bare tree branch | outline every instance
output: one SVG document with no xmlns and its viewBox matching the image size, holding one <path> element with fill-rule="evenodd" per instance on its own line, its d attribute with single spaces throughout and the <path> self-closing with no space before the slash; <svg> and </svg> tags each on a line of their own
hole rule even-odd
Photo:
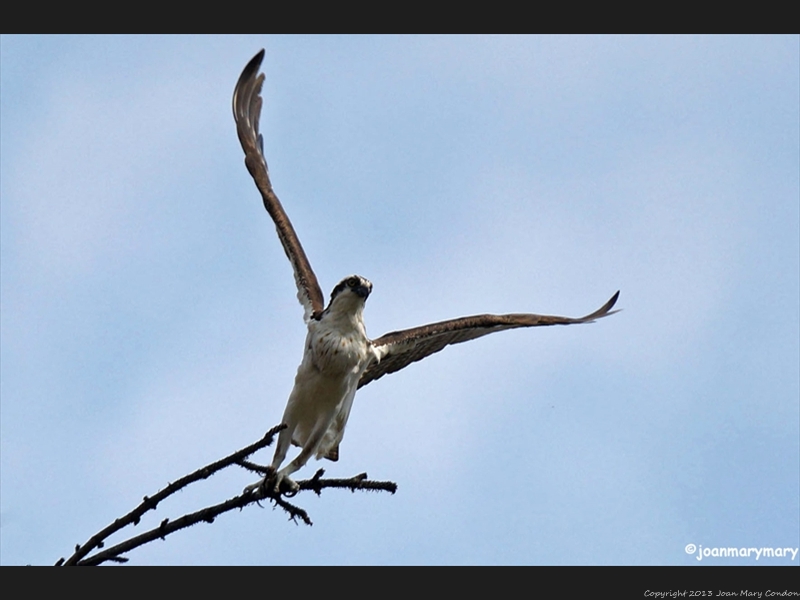
<svg viewBox="0 0 800 600">
<path fill-rule="evenodd" d="M 182 516 L 172 521 L 167 517 L 157 527 L 90 556 L 93 551 L 103 549 L 106 538 L 129 525 L 137 525 L 142 515 L 150 510 L 155 510 L 161 501 L 192 483 L 205 479 L 219 471 L 233 465 L 263 474 L 268 472 L 268 468 L 246 461 L 247 457 L 272 443 L 274 436 L 286 426 L 281 424 L 269 430 L 262 439 L 224 458 L 199 469 L 169 485 L 151 497 L 146 496 L 138 506 L 91 537 L 85 544 L 76 546 L 75 551 L 68 559 L 59 559 L 55 566 L 93 566 L 108 562 L 128 562 L 122 554 L 157 539 L 165 539 L 167 535 L 202 522 L 213 523 L 216 517 L 223 513 L 267 500 L 284 509 L 292 521 L 302 520 L 307 525 L 313 524 L 305 510 L 285 500 L 279 492 L 274 492 L 266 485 L 252 492 L 246 492 L 225 501 Z M 320 495 L 322 488 L 343 488 L 352 490 L 373 490 L 395 492 L 398 486 L 393 482 L 369 481 L 365 473 L 346 479 L 321 479 L 324 469 L 319 469 L 312 479 L 298 481 L 299 489 L 296 493 L 311 490 Z"/>
</svg>

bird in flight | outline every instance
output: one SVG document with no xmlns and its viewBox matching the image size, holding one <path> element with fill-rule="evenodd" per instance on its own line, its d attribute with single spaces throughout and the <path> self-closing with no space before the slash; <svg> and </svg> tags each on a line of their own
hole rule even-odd
<svg viewBox="0 0 800 600">
<path fill-rule="evenodd" d="M 259 130 L 264 74 L 258 74 L 264 55 L 263 48 L 245 67 L 236 85 L 233 96 L 233 111 L 239 139 L 245 154 L 245 164 L 261 194 L 265 208 L 274 222 L 281 243 L 293 269 L 298 299 L 303 307 L 307 333 L 302 361 L 298 369 L 282 420 L 287 427 L 280 432 L 275 453 L 267 474 L 261 481 L 246 488 L 250 493 L 270 484 L 274 492 L 298 490 L 290 476 L 305 465 L 312 456 L 338 461 L 339 448 L 357 389 L 387 374 L 398 371 L 451 345 L 475 339 L 485 335 L 514 328 L 587 323 L 612 314 L 619 292 L 615 293 L 602 307 L 588 315 L 577 318 L 522 313 L 500 315 L 484 314 L 453 319 L 388 333 L 376 339 L 368 338 L 363 319 L 364 305 L 372 290 L 371 282 L 358 274 L 345 277 L 334 288 L 326 306 L 315 274 L 290 221 L 273 189 L 263 151 L 263 140 Z M 299 455 L 281 469 L 291 443 L 300 447 Z"/>
</svg>

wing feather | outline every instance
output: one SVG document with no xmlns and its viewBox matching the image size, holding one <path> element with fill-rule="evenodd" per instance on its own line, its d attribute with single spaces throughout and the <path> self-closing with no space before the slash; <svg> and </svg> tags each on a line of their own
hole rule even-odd
<svg viewBox="0 0 800 600">
<path fill-rule="evenodd" d="M 359 381 L 359 388 L 387 374 L 395 372 L 413 363 L 442 350 L 447 346 L 472 340 L 489 334 L 514 328 L 588 323 L 618 312 L 611 310 L 618 299 L 619 290 L 601 308 L 583 317 L 575 318 L 535 314 L 477 315 L 449 320 L 385 334 L 372 342 L 379 358 L 368 367 Z"/>
<path fill-rule="evenodd" d="M 245 154 L 245 164 L 262 196 L 265 208 L 273 220 L 281 243 L 293 269 L 297 288 L 297 297 L 304 309 L 304 317 L 306 322 L 313 318 L 318 318 L 324 308 L 324 299 L 316 277 L 294 229 L 277 196 L 273 191 L 263 150 L 263 140 L 259 130 L 259 120 L 263 101 L 260 94 L 265 75 L 258 73 L 264 54 L 263 48 L 245 67 L 236 85 L 233 96 L 233 111 L 239 139 Z"/>
</svg>

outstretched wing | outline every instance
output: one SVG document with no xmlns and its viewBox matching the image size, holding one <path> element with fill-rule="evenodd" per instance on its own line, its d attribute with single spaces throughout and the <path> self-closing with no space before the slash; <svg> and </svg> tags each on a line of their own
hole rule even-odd
<svg viewBox="0 0 800 600">
<path fill-rule="evenodd" d="M 313 318 L 318 318 L 324 308 L 323 295 L 317 280 L 295 231 L 278 198 L 273 191 L 263 150 L 263 140 L 259 130 L 259 121 L 262 104 L 262 98 L 260 94 L 264 79 L 264 74 L 257 74 L 265 53 L 263 48 L 245 67 L 236 85 L 233 96 L 233 111 L 239 139 L 245 154 L 245 164 L 262 196 L 264 205 L 275 224 L 280 241 L 292 266 L 297 287 L 297 296 L 304 309 L 304 318 L 306 322 Z"/>
<path fill-rule="evenodd" d="M 469 341 L 492 333 L 514 328 L 587 323 L 610 315 L 619 311 L 611 311 L 619 296 L 618 290 L 606 304 L 591 314 L 578 318 L 532 314 L 478 315 L 439 322 L 405 330 L 388 333 L 372 341 L 379 359 L 368 367 L 359 381 L 359 388 L 385 375 L 402 369 L 410 364 L 440 351 L 448 345 Z"/>
</svg>

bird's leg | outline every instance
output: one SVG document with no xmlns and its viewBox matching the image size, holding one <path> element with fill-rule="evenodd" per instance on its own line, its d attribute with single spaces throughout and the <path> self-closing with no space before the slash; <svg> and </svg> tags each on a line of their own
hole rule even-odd
<svg viewBox="0 0 800 600">
<path fill-rule="evenodd" d="M 247 486 L 243 489 L 243 494 L 257 493 L 269 488 L 270 483 L 275 477 L 276 471 L 272 466 L 268 466 L 266 475 L 262 479 L 255 483 Z"/>
<path fill-rule="evenodd" d="M 283 482 L 290 492 L 296 492 L 299 488 L 298 484 L 288 476 L 305 466 L 311 456 L 316 453 L 321 442 L 324 436 L 327 431 L 334 416 L 334 412 L 333 411 L 319 419 L 314 429 L 304 445 L 300 453 L 285 467 L 276 473 L 273 491 L 279 491 Z M 280 439 L 279 446 L 276 450 L 276 459 L 280 446 Z"/>
<path fill-rule="evenodd" d="M 280 488 L 280 479 L 276 479 L 276 474 L 288 451 L 295 426 L 287 427 L 280 432 L 274 456 L 271 464 L 267 469 L 266 475 L 259 481 L 245 487 L 243 493 L 247 494 L 252 493 L 263 488 L 271 487 L 276 493 Z"/>
<path fill-rule="evenodd" d="M 296 425 L 294 423 L 290 426 L 288 426 L 280 432 L 278 441 L 271 465 L 271 469 L 276 472 L 284 460 L 289 449 Z"/>
</svg>

